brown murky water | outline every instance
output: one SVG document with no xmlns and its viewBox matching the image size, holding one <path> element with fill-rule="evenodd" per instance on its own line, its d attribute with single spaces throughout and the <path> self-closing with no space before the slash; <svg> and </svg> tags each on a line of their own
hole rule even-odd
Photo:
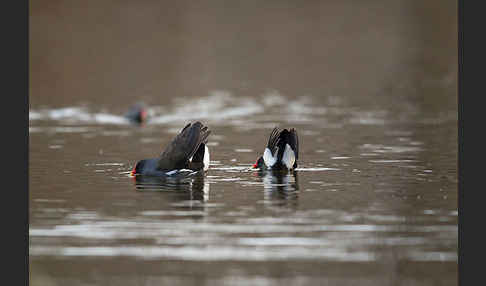
<svg viewBox="0 0 486 286">
<path fill-rule="evenodd" d="M 154 2 L 120 3 L 114 8 L 105 3 L 80 7 L 60 1 L 44 7 L 32 0 L 31 17 L 31 85 L 29 123 L 29 245 L 30 285 L 457 285 L 457 124 L 455 50 L 451 45 L 456 21 L 439 15 L 454 15 L 455 5 L 437 11 L 413 1 L 330 2 L 324 1 L 293 8 L 292 1 L 270 2 L 259 8 L 251 1 L 223 10 L 222 3 L 204 6 L 182 2 L 169 13 Z M 211 166 L 207 176 L 180 185 L 135 181 L 127 175 L 137 160 L 155 156 L 188 121 L 201 120 L 210 127 Z M 272 127 L 296 127 L 300 137 L 300 161 L 296 174 L 282 177 L 262 176 L 249 168 L 263 150 Z M 129 125 L 120 115 L 139 99 L 148 103 L 150 119 L 144 126 Z M 127 30 L 125 36 L 133 41 L 131 45 L 121 45 L 122 33 L 129 23 L 140 25 Z M 163 67 L 155 57 L 157 48 L 167 55 Z M 111 38 L 101 43 L 102 31 L 95 26 L 106 27 Z M 349 23 L 335 15 L 356 16 Z M 158 26 L 166 41 L 152 34 Z M 87 15 L 104 22 L 80 21 Z M 237 22 L 248 23 L 235 34 Z M 132 15 L 134 19 L 118 22 L 121 16 Z M 92 39 L 92 50 L 86 50 L 86 39 Z M 418 29 L 417 19 L 423 22 L 427 29 Z M 444 28 L 439 33 L 429 26 Z M 51 37 L 44 38 L 48 26 Z"/>
</svg>

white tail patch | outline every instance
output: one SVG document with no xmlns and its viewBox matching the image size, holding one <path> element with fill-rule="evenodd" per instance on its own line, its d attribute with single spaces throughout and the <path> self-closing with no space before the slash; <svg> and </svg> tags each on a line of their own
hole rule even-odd
<svg viewBox="0 0 486 286">
<path fill-rule="evenodd" d="M 264 162 L 267 167 L 272 167 L 277 161 L 277 160 L 278 148 L 274 158 L 274 156 L 272 154 L 272 153 L 269 148 L 265 148 L 264 154 L 263 157 Z"/>
<path fill-rule="evenodd" d="M 284 152 L 282 158 L 282 162 L 286 165 L 289 170 L 292 169 L 295 162 L 295 154 L 291 147 L 287 144 L 286 144 Z"/>
<path fill-rule="evenodd" d="M 204 157 L 203 158 L 204 171 L 207 171 L 209 169 L 210 159 L 209 150 L 207 146 L 205 145 Z"/>
</svg>

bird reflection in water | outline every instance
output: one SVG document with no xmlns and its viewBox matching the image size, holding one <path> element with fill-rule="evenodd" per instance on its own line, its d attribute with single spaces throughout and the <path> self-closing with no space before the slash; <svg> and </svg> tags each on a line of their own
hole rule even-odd
<svg viewBox="0 0 486 286">
<path fill-rule="evenodd" d="M 269 171 L 265 172 L 259 172 L 258 175 L 262 178 L 264 189 L 264 205 L 278 206 L 297 207 L 299 189 L 298 180 L 298 176 L 297 171 L 289 171 L 281 172 L 283 171 L 274 172 Z"/>
<path fill-rule="evenodd" d="M 209 200 L 209 182 L 205 178 L 203 174 L 195 174 L 197 175 L 182 179 L 172 179 L 160 177 L 144 176 L 135 176 L 134 179 L 136 190 L 142 192 L 152 191 L 153 192 L 167 192 L 175 196 L 177 201 L 196 201 L 205 202 Z"/>
</svg>

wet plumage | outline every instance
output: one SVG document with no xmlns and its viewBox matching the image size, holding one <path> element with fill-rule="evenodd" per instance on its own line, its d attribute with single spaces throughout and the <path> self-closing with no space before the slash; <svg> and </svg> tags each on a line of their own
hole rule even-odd
<svg viewBox="0 0 486 286">
<path fill-rule="evenodd" d="M 170 175 L 172 171 L 179 170 L 206 171 L 209 166 L 209 150 L 206 144 L 211 131 L 199 121 L 187 124 L 181 131 L 166 147 L 159 157 L 155 158 L 140 160 L 135 166 L 131 175 L 141 174 L 139 175 L 164 176 Z"/>
<path fill-rule="evenodd" d="M 254 168 L 278 170 L 291 170 L 297 168 L 297 163 L 299 155 L 299 144 L 297 132 L 294 128 L 289 129 L 280 129 L 276 126 L 270 134 L 267 145 L 262 156 L 258 158 L 257 162 L 253 166 Z"/>
</svg>

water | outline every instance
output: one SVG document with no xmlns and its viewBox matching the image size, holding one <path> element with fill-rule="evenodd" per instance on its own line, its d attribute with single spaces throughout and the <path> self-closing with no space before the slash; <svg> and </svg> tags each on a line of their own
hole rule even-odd
<svg viewBox="0 0 486 286">
<path fill-rule="evenodd" d="M 306 1 L 221 1 L 73 1 L 31 0 L 29 8 L 29 257 L 30 285 L 409 285 L 457 285 L 458 240 L 457 173 L 457 1 L 382 0 Z M 153 180 L 138 182 L 127 176 L 137 160 L 157 156 L 184 125 L 199 119 L 213 130 L 209 139 L 211 165 L 206 177 L 178 184 Z M 262 153 L 273 127 L 296 127 L 300 138 L 300 161 L 294 176 L 262 176 L 249 168 Z M 132 125 L 121 116 L 136 102 L 146 103 L 150 120 L 143 126 Z"/>
<path fill-rule="evenodd" d="M 457 285 L 457 118 L 455 110 L 446 109 L 440 113 L 424 112 L 414 108 L 384 104 L 367 106 L 329 96 L 288 96 L 273 89 L 260 94 L 242 93 L 221 89 L 196 97 L 177 97 L 149 107 L 150 119 L 144 126 L 136 126 L 125 122 L 117 108 L 100 110 L 91 106 L 77 105 L 58 107 L 43 105 L 31 107 L 29 114 L 29 253 L 31 285 L 280 285 L 403 285 Z M 173 136 L 190 120 L 201 120 L 213 130 L 209 140 L 211 163 L 207 176 L 179 184 L 150 181 L 138 182 L 128 175 L 136 160 L 157 156 Z M 249 168 L 261 154 L 273 126 L 297 128 L 300 139 L 299 166 L 295 173 L 282 176 L 261 175 Z"/>
</svg>

